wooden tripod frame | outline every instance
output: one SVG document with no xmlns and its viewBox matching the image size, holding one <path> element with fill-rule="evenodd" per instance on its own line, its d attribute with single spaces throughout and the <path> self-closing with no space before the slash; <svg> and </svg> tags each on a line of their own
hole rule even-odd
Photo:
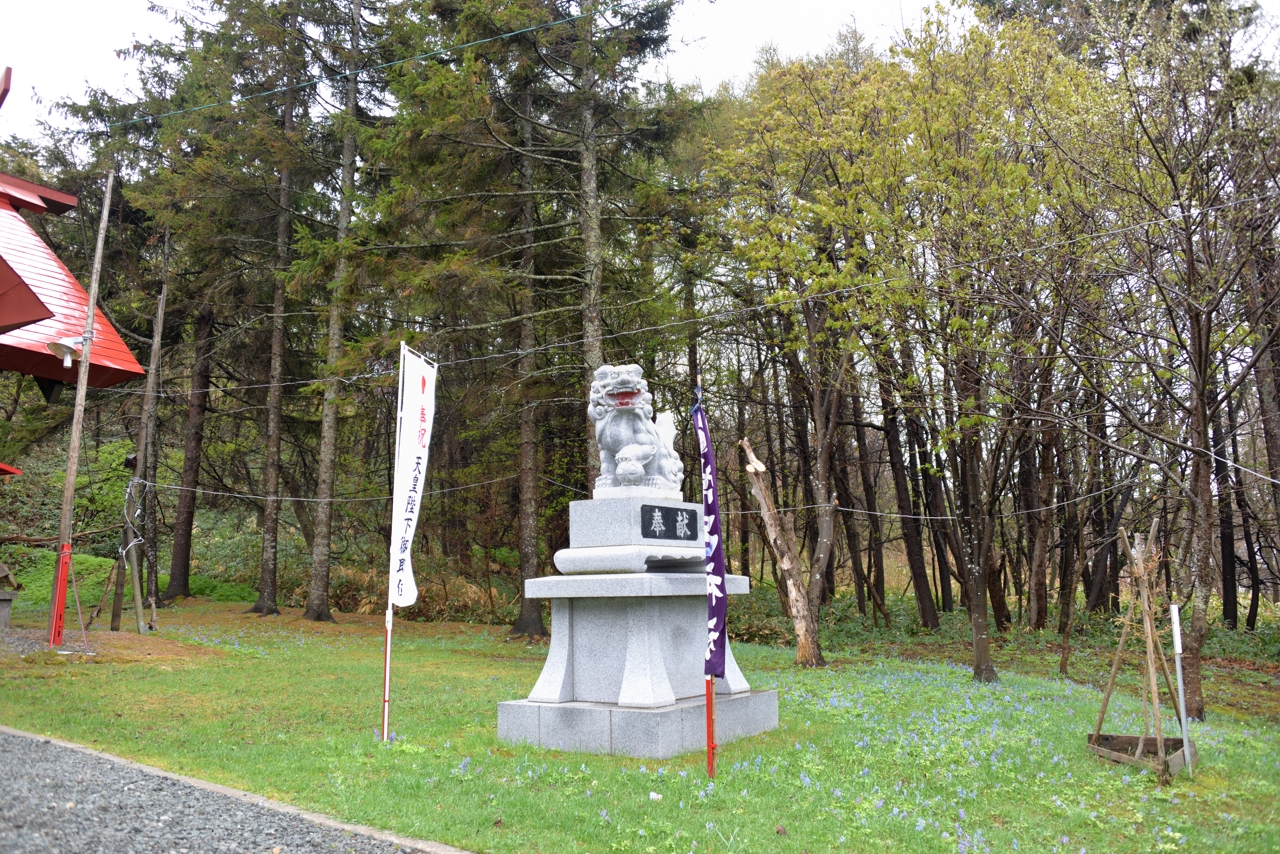
<svg viewBox="0 0 1280 854">
<path fill-rule="evenodd" d="M 1119 530 L 1120 541 L 1128 557 L 1138 596 L 1131 600 L 1123 620 L 1120 639 L 1094 730 L 1087 740 L 1089 750 L 1102 758 L 1148 768 L 1156 773 L 1163 784 L 1184 768 L 1190 772 L 1196 753 L 1194 745 L 1184 732 L 1181 738 L 1164 737 L 1157 680 L 1157 661 L 1161 670 L 1174 708 L 1178 707 L 1168 666 L 1155 625 L 1154 606 L 1147 560 L 1151 554 L 1149 543 L 1155 541 L 1157 528 L 1154 524 L 1148 543 L 1137 534 L 1131 547 L 1125 528 Z M 1129 635 L 1135 624 L 1135 609 L 1141 607 L 1141 630 L 1145 645 L 1140 693 L 1144 712 L 1144 730 L 1142 736 L 1103 734 L 1102 729 Z"/>
</svg>

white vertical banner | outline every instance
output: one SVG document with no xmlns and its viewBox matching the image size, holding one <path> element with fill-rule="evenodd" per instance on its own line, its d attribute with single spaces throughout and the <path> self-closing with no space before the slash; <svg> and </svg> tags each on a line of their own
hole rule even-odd
<svg viewBox="0 0 1280 854">
<path fill-rule="evenodd" d="M 395 465 L 393 487 L 390 565 L 389 605 L 404 607 L 415 603 L 418 593 L 411 562 L 411 549 L 421 506 L 435 406 L 436 366 L 401 342 L 400 381 Z"/>
</svg>

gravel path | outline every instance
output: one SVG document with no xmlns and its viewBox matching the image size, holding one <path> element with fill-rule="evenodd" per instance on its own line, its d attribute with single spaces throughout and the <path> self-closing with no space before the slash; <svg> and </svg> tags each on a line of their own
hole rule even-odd
<svg viewBox="0 0 1280 854">
<path fill-rule="evenodd" d="M 0 629 L 0 643 L 20 656 L 48 650 L 48 632 L 40 629 Z M 81 632 L 77 624 L 73 632 L 64 629 L 63 644 L 59 649 L 63 652 L 81 654 L 87 652 Z"/>
<path fill-rule="evenodd" d="M 339 823 L 245 793 L 190 780 L 85 749 L 9 731 L 0 733 L 0 853 L 20 854 L 84 852 L 88 854 L 203 854 L 207 852 L 265 852 L 277 854 L 334 854 L 387 854 L 397 851 L 421 851 L 437 854 L 461 851 L 447 846 L 407 839 Z"/>
</svg>

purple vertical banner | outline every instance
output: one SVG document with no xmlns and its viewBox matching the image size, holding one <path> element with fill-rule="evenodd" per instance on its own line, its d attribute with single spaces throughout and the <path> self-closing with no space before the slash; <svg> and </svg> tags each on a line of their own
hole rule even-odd
<svg viewBox="0 0 1280 854">
<path fill-rule="evenodd" d="M 725 560 L 719 513 L 715 458 L 705 411 L 702 405 L 702 391 L 700 385 L 695 391 L 695 403 L 692 415 L 699 443 L 702 471 L 704 538 L 706 554 L 707 602 L 708 607 L 707 640 L 703 675 L 723 677 L 725 672 L 726 632 Z"/>
</svg>

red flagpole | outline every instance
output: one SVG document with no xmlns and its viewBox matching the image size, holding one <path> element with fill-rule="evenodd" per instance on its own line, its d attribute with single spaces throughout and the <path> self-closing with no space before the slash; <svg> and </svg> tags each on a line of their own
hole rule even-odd
<svg viewBox="0 0 1280 854">
<path fill-rule="evenodd" d="M 711 675 L 706 675 L 706 712 L 707 734 L 707 769 L 709 779 L 714 779 L 716 771 L 716 753 L 718 746 L 715 741 L 715 677 Z"/>
<path fill-rule="evenodd" d="M 48 642 L 50 650 L 62 644 L 67 586 L 71 560 L 71 543 L 62 543 L 57 561 L 51 606 L 50 629 Z"/>
</svg>

